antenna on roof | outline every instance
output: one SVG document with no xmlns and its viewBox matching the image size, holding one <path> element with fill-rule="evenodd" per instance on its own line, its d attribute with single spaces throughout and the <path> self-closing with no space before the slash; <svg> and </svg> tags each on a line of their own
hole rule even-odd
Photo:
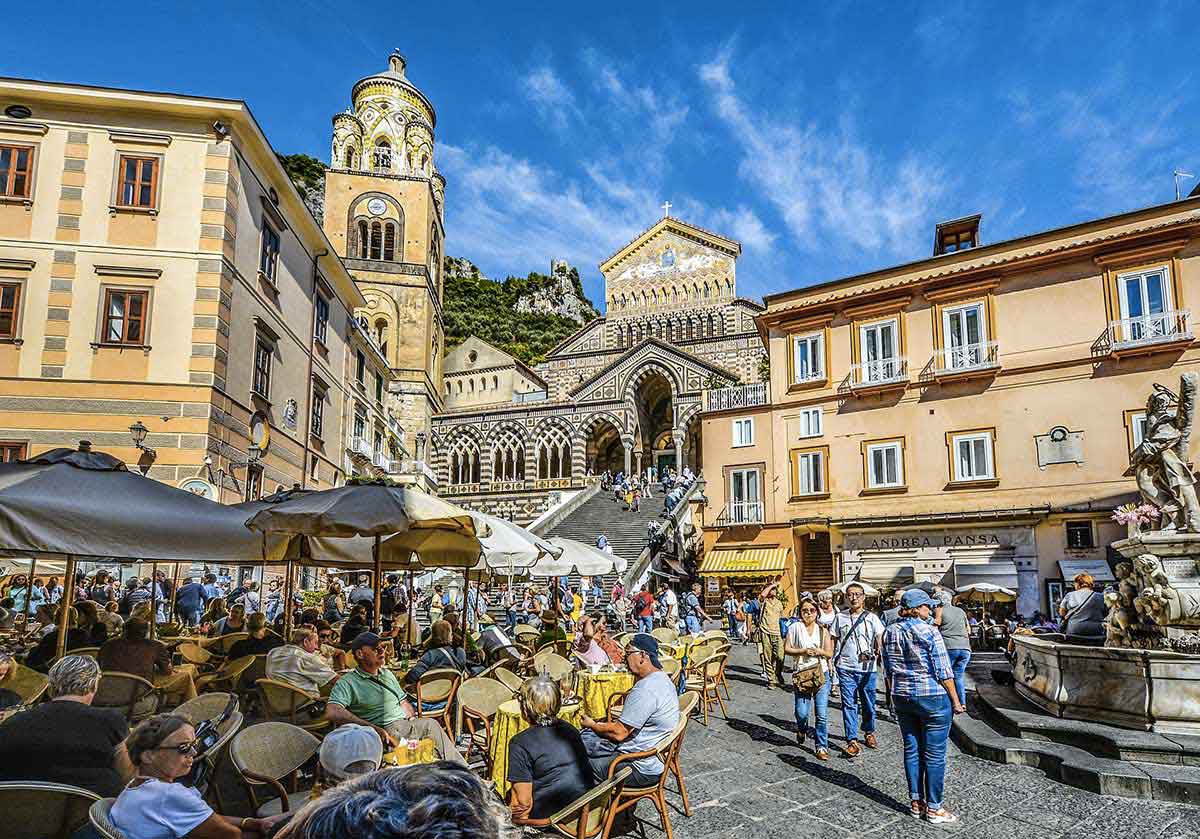
<svg viewBox="0 0 1200 839">
<path fill-rule="evenodd" d="M 1176 200 L 1181 200 L 1180 178 L 1194 179 L 1195 175 L 1179 169 L 1175 169 L 1173 173 L 1175 185 L 1175 194 Z"/>
</svg>

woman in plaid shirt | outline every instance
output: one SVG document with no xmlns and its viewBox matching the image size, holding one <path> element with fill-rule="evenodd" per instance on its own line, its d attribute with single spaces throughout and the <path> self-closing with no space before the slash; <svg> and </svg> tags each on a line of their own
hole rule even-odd
<svg viewBox="0 0 1200 839">
<path fill-rule="evenodd" d="M 901 601 L 900 620 L 886 628 L 883 639 L 884 664 L 891 683 L 892 702 L 903 737 L 905 769 L 909 787 L 912 816 L 937 824 L 955 823 L 959 818 L 942 807 L 947 744 L 952 716 L 965 710 L 957 694 L 948 655 L 939 631 L 928 621 L 932 610 L 938 604 L 920 589 L 905 591 Z"/>
</svg>

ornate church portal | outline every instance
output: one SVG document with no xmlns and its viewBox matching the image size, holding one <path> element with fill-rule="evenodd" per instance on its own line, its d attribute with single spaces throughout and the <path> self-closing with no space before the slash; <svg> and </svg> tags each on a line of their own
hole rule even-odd
<svg viewBox="0 0 1200 839">
<path fill-rule="evenodd" d="M 759 364 L 765 353 L 752 318 L 763 309 L 758 303 L 735 296 L 738 243 L 669 216 L 650 227 L 599 265 L 605 280 L 606 313 L 551 350 L 544 361 L 531 367 L 474 337 L 447 354 L 444 367 L 446 392 L 454 408 L 433 417 L 432 450 L 442 494 L 462 504 L 528 522 L 545 510 L 552 492 L 582 487 L 605 471 L 635 473 L 688 466 L 702 473 L 699 416 L 706 390 L 759 380 Z"/>
</svg>

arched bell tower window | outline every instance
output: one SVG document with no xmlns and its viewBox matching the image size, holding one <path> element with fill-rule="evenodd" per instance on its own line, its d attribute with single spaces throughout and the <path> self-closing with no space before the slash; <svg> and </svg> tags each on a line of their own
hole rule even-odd
<svg viewBox="0 0 1200 839">
<path fill-rule="evenodd" d="M 370 228 L 369 253 L 368 259 L 379 260 L 383 258 L 383 234 L 381 222 L 376 221 L 371 223 Z"/>
<path fill-rule="evenodd" d="M 352 145 L 347 147 L 345 155 L 345 167 L 348 169 L 353 169 L 357 168 L 358 159 L 356 148 Z"/>
<path fill-rule="evenodd" d="M 368 258 L 368 251 L 369 239 L 368 226 L 366 221 L 360 220 L 357 225 L 358 235 L 358 254 L 359 258 L 364 259 Z"/>
<path fill-rule="evenodd" d="M 395 261 L 395 253 L 396 229 L 395 224 L 389 221 L 384 224 L 383 260 L 388 261 Z"/>
<path fill-rule="evenodd" d="M 387 172 L 391 170 L 392 166 L 392 149 L 389 142 L 386 138 L 380 138 L 376 141 L 373 153 L 373 166 L 375 170 Z"/>
</svg>

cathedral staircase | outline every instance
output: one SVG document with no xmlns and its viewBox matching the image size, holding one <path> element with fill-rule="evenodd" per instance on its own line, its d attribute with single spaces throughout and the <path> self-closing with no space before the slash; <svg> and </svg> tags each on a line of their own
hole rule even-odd
<svg viewBox="0 0 1200 839">
<path fill-rule="evenodd" d="M 623 501 L 616 500 L 611 492 L 600 491 L 590 498 L 564 519 L 549 529 L 544 535 L 563 537 L 594 546 L 599 535 L 606 536 L 615 554 L 633 566 L 646 547 L 649 521 L 662 521 L 664 495 L 657 491 L 650 499 L 642 499 L 638 513 L 631 512 Z M 606 597 L 620 574 L 603 575 L 602 584 Z M 570 580 L 571 586 L 578 585 L 578 576 L 573 574 Z"/>
</svg>

